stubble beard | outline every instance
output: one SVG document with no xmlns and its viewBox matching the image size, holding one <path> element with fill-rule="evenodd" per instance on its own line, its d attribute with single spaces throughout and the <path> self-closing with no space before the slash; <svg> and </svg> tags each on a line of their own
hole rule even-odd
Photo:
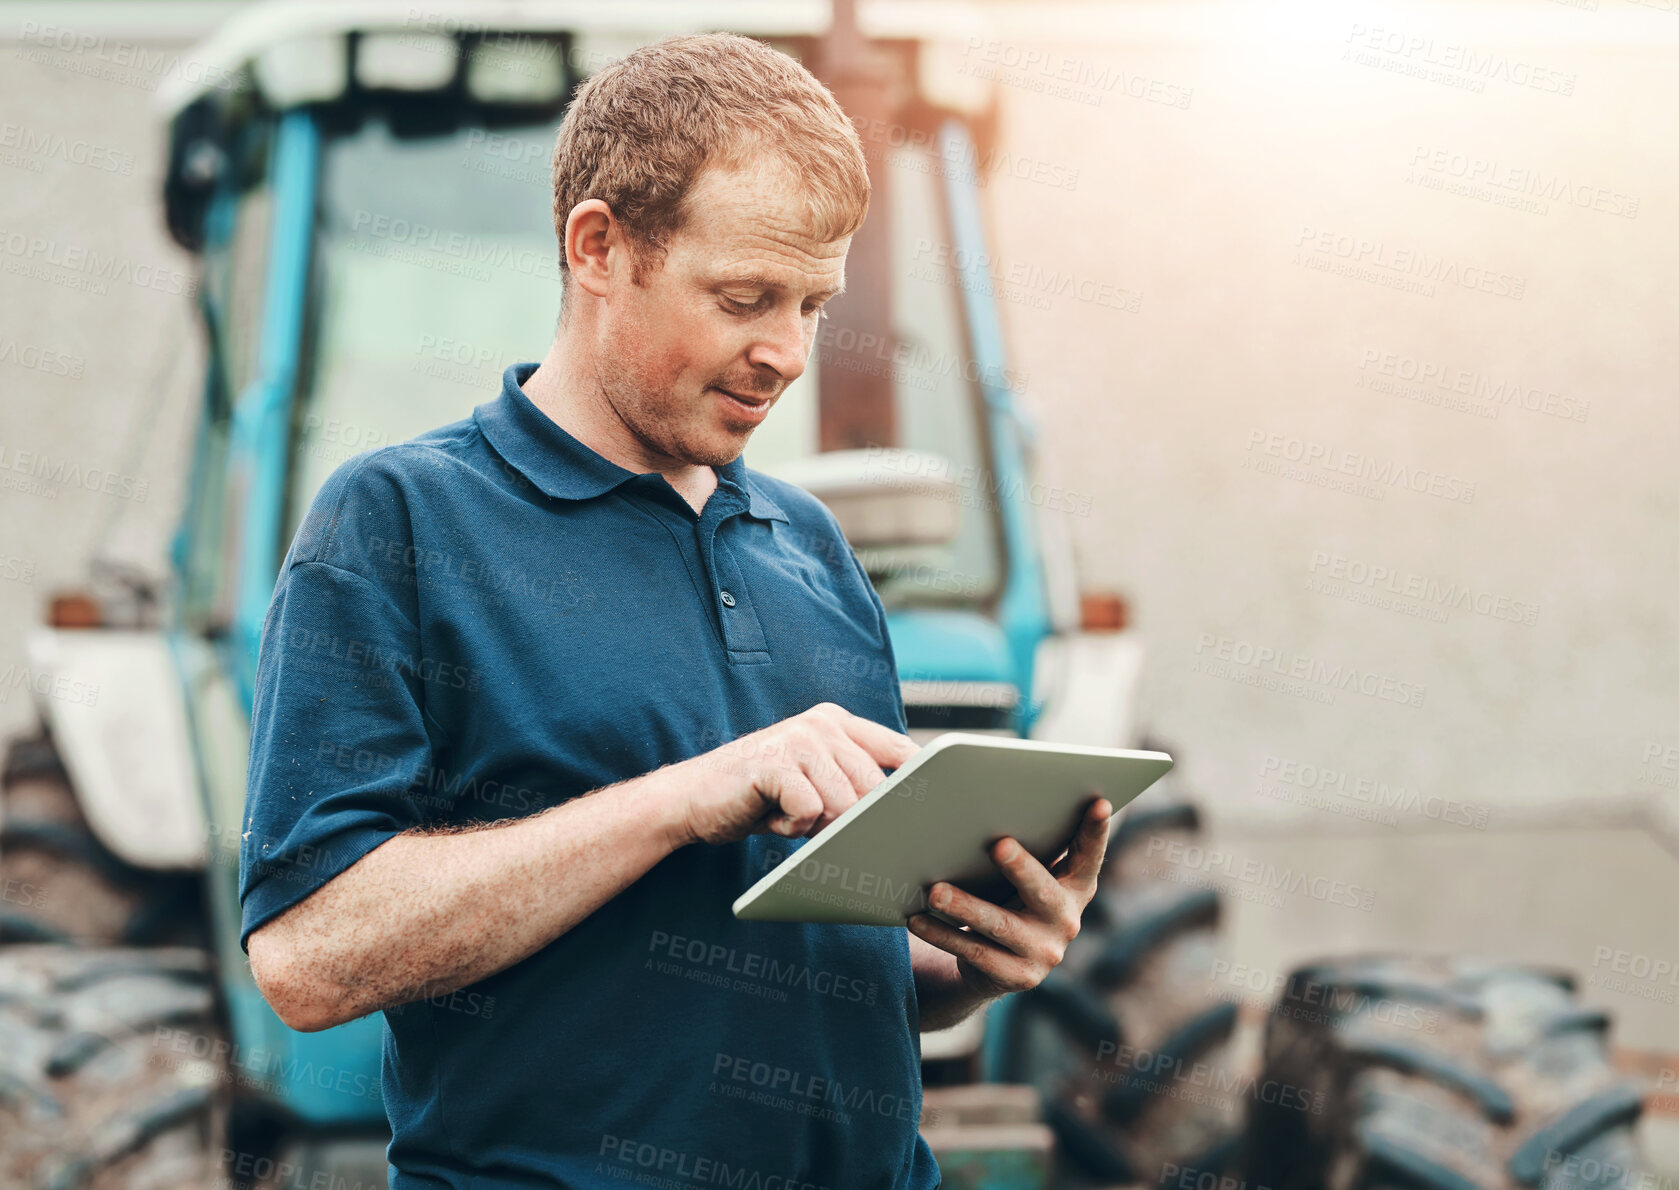
<svg viewBox="0 0 1679 1190">
<path fill-rule="evenodd" d="M 720 423 L 715 433 L 707 434 L 712 398 L 708 388 L 699 392 L 697 401 L 684 404 L 668 389 L 650 390 L 625 368 L 615 364 L 602 367 L 598 380 L 602 396 L 628 428 L 646 446 L 660 454 L 695 465 L 722 467 L 742 453 L 751 427 L 738 440 Z"/>
</svg>

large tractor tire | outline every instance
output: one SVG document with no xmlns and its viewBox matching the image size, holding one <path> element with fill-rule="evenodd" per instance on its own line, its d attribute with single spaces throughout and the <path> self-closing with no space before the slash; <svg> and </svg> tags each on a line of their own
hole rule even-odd
<svg viewBox="0 0 1679 1190">
<path fill-rule="evenodd" d="M 11 741 L 0 774 L 0 1187 L 34 1190 L 204 1190 L 222 1183 L 220 1165 L 231 1093 L 228 1050 L 219 1021 L 196 876 L 144 872 L 125 863 L 97 841 L 83 816 L 51 740 L 44 736 Z"/>
<path fill-rule="evenodd" d="M 63 767 L 49 739 L 40 737 L 11 741 L 0 774 L 0 944 L 47 942 L 96 946 L 129 945 L 198 945 L 204 942 L 197 877 L 147 872 L 125 863 L 97 840 L 79 809 Z"/>
<path fill-rule="evenodd" d="M 1175 844 L 1197 837 L 1200 814 L 1168 786 L 1128 807 L 1113 829 L 1098 891 L 1063 962 L 1039 988 L 1022 994 L 1009 1019 L 1003 1058 L 1004 1079 L 1034 1084 L 1043 1096 L 1045 1118 L 1057 1136 L 1057 1186 L 1069 1189 L 1123 1184 L 1174 1187 L 1186 1176 L 1223 1175 L 1233 1166 L 1245 1103 L 1228 1089 L 1234 1080 L 1236 1005 L 1219 997 L 1215 971 L 1221 895 L 1170 863 Z"/>
<path fill-rule="evenodd" d="M 1319 962 L 1297 969 L 1268 1019 L 1260 1099 L 1249 1119 L 1241 1172 L 1250 1184 L 1278 1190 L 1591 1190 L 1643 1185 L 1634 1131 L 1642 1104 L 1641 1091 L 1616 1075 L 1608 1058 L 1606 1014 L 1578 1007 L 1568 974 L 1472 960 L 1365 957 Z"/>
<path fill-rule="evenodd" d="M 210 968 L 204 952 L 191 948 L 89 948 L 48 944 L 22 944 L 0 948 L 0 1186 L 28 1190 L 209 1190 L 220 1183 L 221 1140 L 229 1097 L 227 1049 L 216 1021 Z"/>
</svg>

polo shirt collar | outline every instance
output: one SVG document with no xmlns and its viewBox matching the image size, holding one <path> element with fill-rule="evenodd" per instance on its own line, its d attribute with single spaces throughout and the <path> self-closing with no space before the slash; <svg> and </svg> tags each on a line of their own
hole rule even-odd
<svg viewBox="0 0 1679 1190">
<path fill-rule="evenodd" d="M 474 420 L 495 450 L 537 488 L 553 498 L 583 501 L 608 493 L 638 474 L 612 462 L 570 434 L 535 405 L 519 386 L 539 367 L 534 361 L 513 364 L 504 371 L 501 393 L 496 399 L 474 409 Z M 727 484 L 746 494 L 749 514 L 757 519 L 790 521 L 786 514 L 747 470 L 742 454 L 715 469 L 721 484 Z"/>
</svg>

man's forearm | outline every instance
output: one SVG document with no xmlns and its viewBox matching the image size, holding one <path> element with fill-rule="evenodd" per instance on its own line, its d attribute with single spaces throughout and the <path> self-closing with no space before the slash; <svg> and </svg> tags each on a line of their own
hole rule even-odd
<svg viewBox="0 0 1679 1190">
<path fill-rule="evenodd" d="M 681 801 L 675 787 L 683 775 L 670 766 L 522 819 L 479 829 L 439 833 L 407 832 L 383 843 L 314 893 L 250 935 L 251 966 L 264 993 L 288 1024 L 307 1031 L 329 1027 L 385 1007 L 467 986 L 526 958 L 571 929 L 682 845 L 682 824 L 672 820 Z"/>
<path fill-rule="evenodd" d="M 913 975 L 919 1010 L 919 1028 L 923 1033 L 946 1028 L 958 1023 L 995 996 L 972 985 L 961 976 L 955 956 L 928 943 L 912 934 L 909 939 Z"/>
</svg>

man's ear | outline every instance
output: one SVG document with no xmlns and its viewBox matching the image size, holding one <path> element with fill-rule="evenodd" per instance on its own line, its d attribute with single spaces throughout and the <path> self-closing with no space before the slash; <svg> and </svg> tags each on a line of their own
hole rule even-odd
<svg viewBox="0 0 1679 1190">
<path fill-rule="evenodd" d="M 619 268 L 626 263 L 622 258 L 626 246 L 623 234 L 607 203 L 599 199 L 590 199 L 579 203 L 572 209 L 566 220 L 564 244 L 567 266 L 573 280 L 585 291 L 597 297 L 603 297 L 607 294 L 612 262 L 609 257 L 615 249 L 620 256 Z"/>
</svg>

